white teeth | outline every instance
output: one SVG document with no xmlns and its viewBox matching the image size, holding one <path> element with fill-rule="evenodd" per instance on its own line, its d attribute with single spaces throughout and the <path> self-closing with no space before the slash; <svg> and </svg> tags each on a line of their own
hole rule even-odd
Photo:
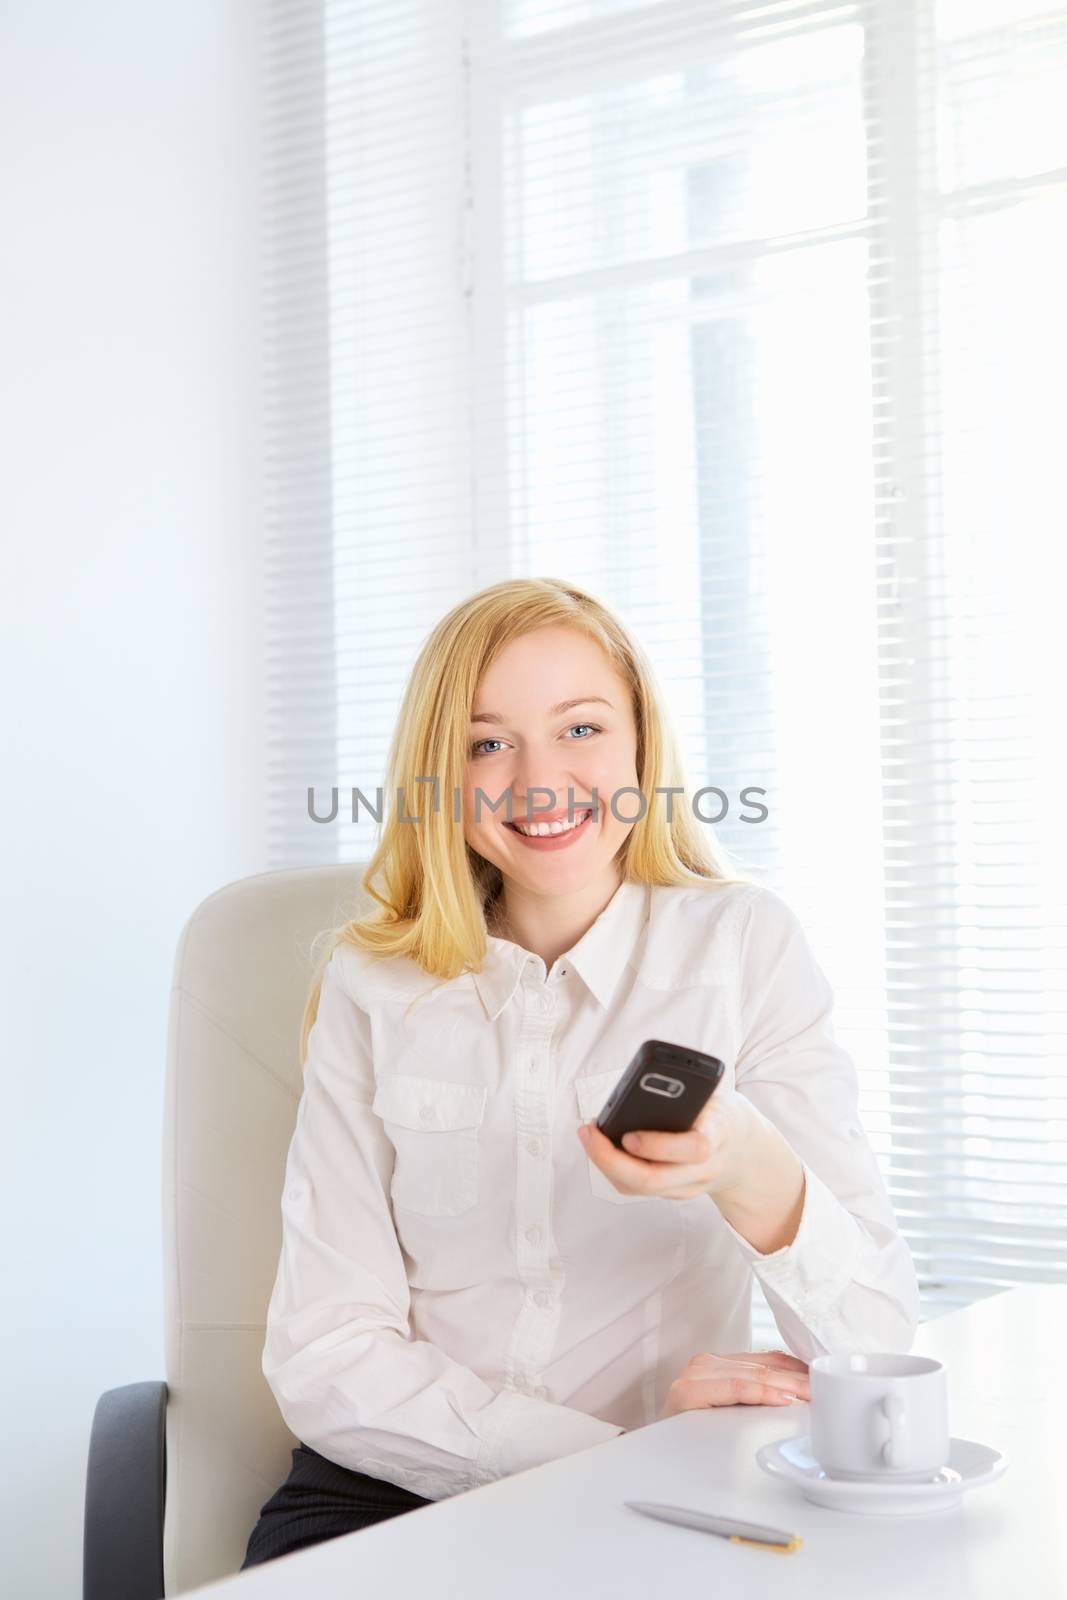
<svg viewBox="0 0 1067 1600">
<path fill-rule="evenodd" d="M 574 821 L 570 823 L 563 819 L 550 823 L 543 822 L 525 826 L 515 823 L 516 829 L 525 835 L 534 837 L 547 836 L 569 831 L 578 826 L 590 815 L 590 811 L 575 813 Z"/>
</svg>

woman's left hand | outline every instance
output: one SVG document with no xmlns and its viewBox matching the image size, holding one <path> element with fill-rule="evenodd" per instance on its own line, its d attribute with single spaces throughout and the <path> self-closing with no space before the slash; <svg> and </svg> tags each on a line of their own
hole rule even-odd
<svg viewBox="0 0 1067 1600">
<path fill-rule="evenodd" d="M 767 1125 L 748 1099 L 721 1082 L 690 1129 L 683 1132 L 643 1131 L 625 1134 L 621 1151 L 591 1121 L 578 1129 L 590 1160 L 608 1177 L 619 1193 L 681 1200 L 742 1190 L 762 1131 Z"/>
</svg>

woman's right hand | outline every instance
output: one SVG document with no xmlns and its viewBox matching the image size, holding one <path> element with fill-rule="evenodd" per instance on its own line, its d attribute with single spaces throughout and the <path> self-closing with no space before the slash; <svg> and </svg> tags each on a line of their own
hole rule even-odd
<svg viewBox="0 0 1067 1600">
<path fill-rule="evenodd" d="M 810 1385 L 807 1363 L 784 1351 L 773 1350 L 727 1355 L 700 1353 L 695 1355 L 669 1389 L 666 1405 L 658 1421 L 686 1410 L 738 1404 L 790 1404 L 792 1399 L 810 1400 Z"/>
</svg>

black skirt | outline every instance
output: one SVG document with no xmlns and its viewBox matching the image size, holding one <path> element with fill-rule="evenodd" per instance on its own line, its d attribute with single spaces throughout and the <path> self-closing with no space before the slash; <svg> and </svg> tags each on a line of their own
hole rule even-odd
<svg viewBox="0 0 1067 1600">
<path fill-rule="evenodd" d="M 293 1463 L 289 1476 L 262 1507 L 249 1539 L 241 1570 L 362 1528 L 432 1502 L 401 1487 L 334 1463 L 301 1442 L 292 1452 Z"/>
</svg>

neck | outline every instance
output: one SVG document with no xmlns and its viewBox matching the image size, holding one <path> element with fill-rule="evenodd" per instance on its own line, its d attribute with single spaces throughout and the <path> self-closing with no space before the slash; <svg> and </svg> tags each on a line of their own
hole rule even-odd
<svg viewBox="0 0 1067 1600">
<path fill-rule="evenodd" d="M 612 899 L 622 881 L 621 871 L 613 863 L 609 874 L 564 895 L 540 895 L 505 879 L 498 897 L 491 905 L 487 925 L 492 936 L 506 939 L 541 957 L 547 969 L 580 939 Z"/>
</svg>

